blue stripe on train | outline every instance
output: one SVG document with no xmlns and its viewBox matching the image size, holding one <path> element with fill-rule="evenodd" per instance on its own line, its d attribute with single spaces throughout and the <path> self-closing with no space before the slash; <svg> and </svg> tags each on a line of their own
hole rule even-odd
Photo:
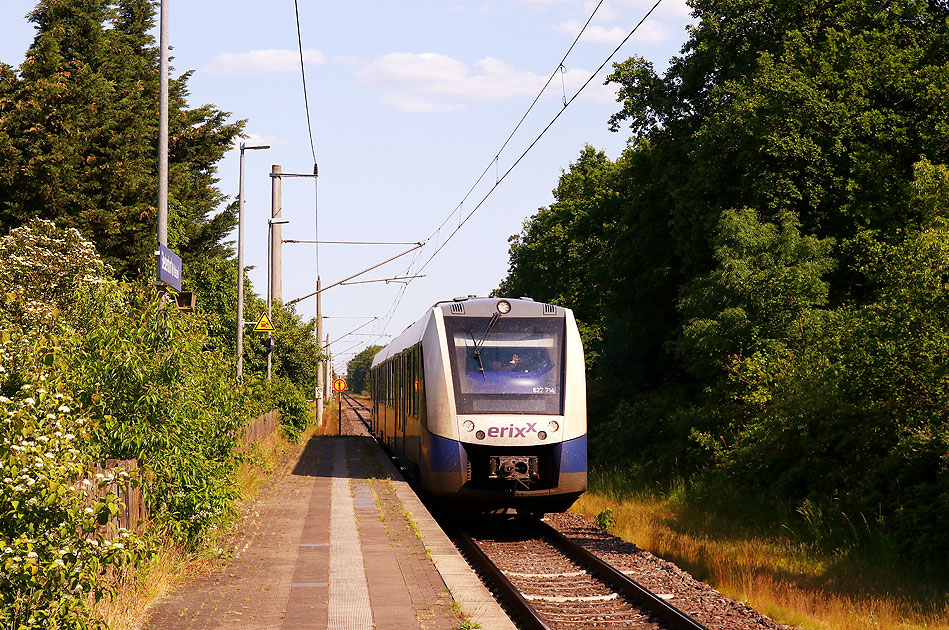
<svg viewBox="0 0 949 630">
<path fill-rule="evenodd" d="M 587 471 L 587 435 L 582 436 L 562 443 L 558 445 L 560 453 L 560 473 L 578 473 Z"/>
<path fill-rule="evenodd" d="M 435 435 L 422 430 L 428 440 L 428 469 L 432 472 L 440 473 L 461 472 L 462 461 L 464 457 L 463 448 L 460 442 Z"/>
<path fill-rule="evenodd" d="M 431 472 L 461 472 L 465 454 L 461 442 L 444 438 L 430 433 L 426 436 L 429 441 L 429 456 L 428 467 Z M 560 457 L 560 473 L 579 473 L 587 471 L 587 435 L 554 445 L 554 457 Z"/>
</svg>

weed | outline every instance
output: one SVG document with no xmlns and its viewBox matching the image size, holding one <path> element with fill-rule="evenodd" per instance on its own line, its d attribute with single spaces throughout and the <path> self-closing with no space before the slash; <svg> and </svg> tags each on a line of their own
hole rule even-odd
<svg viewBox="0 0 949 630">
<path fill-rule="evenodd" d="M 451 604 L 452 614 L 459 623 L 458 630 L 477 630 L 481 628 L 481 625 L 472 621 L 470 615 L 464 611 L 460 604 L 456 601 L 452 600 Z"/>
<path fill-rule="evenodd" d="M 611 529 L 616 526 L 616 519 L 611 508 L 608 507 L 595 516 L 594 521 L 597 527 L 605 531 Z"/>
</svg>

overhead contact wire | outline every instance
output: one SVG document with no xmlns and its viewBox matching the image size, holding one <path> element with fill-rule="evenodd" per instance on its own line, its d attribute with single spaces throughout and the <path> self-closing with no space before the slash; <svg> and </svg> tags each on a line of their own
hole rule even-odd
<svg viewBox="0 0 949 630">
<path fill-rule="evenodd" d="M 507 170 L 500 177 L 496 177 L 496 182 L 480 201 L 445 239 L 425 262 L 414 273 L 418 273 L 424 269 L 483 204 L 520 162 L 526 156 L 579 95 L 639 29 L 663 0 L 657 0 L 625 37 L 581 86 L 569 100 L 565 99 L 563 107 Z M 484 176 L 496 162 L 502 152 L 557 73 L 561 71 L 567 58 L 592 20 L 604 0 L 600 0 L 560 63 L 548 79 L 544 86 L 493 159 L 487 166 L 481 175 L 465 196 L 462 201 L 443 221 L 426 241 L 438 234 L 448 221 L 461 206 Z M 412 279 L 401 287 L 395 301 L 386 314 L 383 332 L 387 331 L 389 322 L 400 304 Z"/>
<path fill-rule="evenodd" d="M 298 46 L 303 88 L 304 100 L 311 152 L 314 164 L 316 163 L 315 143 L 314 142 L 311 121 L 310 110 L 308 102 L 307 86 L 305 70 L 304 57 L 299 13 L 298 0 L 294 0 L 294 6 L 296 22 L 296 27 L 298 39 Z"/>
<path fill-rule="evenodd" d="M 465 217 L 454 230 L 450 233 L 436 250 L 417 271 L 422 271 L 431 261 L 448 243 L 452 238 L 484 203 L 519 163 L 533 148 L 579 95 L 609 62 L 660 4 L 662 0 L 657 0 L 652 7 L 612 52 L 579 88 L 570 99 L 566 101 L 561 109 L 507 170 L 478 203 Z"/>
</svg>

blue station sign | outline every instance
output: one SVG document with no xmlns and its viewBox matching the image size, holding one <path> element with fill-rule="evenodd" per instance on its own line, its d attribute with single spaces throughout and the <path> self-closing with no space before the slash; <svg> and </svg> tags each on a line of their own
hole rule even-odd
<svg viewBox="0 0 949 630">
<path fill-rule="evenodd" d="M 156 252 L 158 275 L 157 277 L 158 283 L 173 286 L 176 290 L 181 291 L 182 285 L 181 281 L 182 277 L 182 258 L 165 246 L 159 243 Z"/>
</svg>

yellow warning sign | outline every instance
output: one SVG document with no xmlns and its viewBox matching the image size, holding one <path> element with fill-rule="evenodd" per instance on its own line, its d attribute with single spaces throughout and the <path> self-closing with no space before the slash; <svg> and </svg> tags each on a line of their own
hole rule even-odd
<svg viewBox="0 0 949 630">
<path fill-rule="evenodd" d="M 259 321 L 257 323 L 253 330 L 255 332 L 271 332 L 275 330 L 267 314 L 263 314 Z"/>
<path fill-rule="evenodd" d="M 346 381 L 342 378 L 337 378 L 333 384 L 333 389 L 337 392 L 341 392 L 345 391 L 347 386 Z"/>
</svg>

